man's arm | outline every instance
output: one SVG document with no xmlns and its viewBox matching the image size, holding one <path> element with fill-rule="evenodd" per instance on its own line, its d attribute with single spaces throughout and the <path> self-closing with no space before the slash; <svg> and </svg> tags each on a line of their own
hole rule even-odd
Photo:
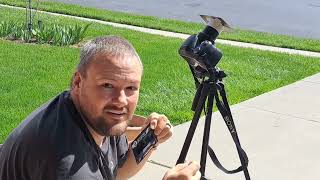
<svg viewBox="0 0 320 180">
<path fill-rule="evenodd" d="M 164 142 L 172 136 L 172 131 L 171 126 L 168 126 L 167 123 L 170 123 L 166 116 L 155 113 L 152 113 L 146 120 L 146 125 L 150 124 L 151 129 L 154 129 L 154 132 L 157 137 L 158 141 L 157 145 Z M 131 141 L 129 144 L 129 149 L 128 156 L 126 161 L 121 168 L 118 169 L 118 174 L 117 179 L 122 180 L 122 179 L 126 179 L 133 176 L 134 175 L 142 168 L 149 158 L 152 153 L 155 149 L 153 147 L 150 151 L 145 157 L 139 164 L 137 164 L 132 150 L 130 144 L 131 146 Z M 141 131 L 136 131 L 139 132 Z"/>
<path fill-rule="evenodd" d="M 117 180 L 125 180 L 133 176 L 138 172 L 140 171 L 147 161 L 152 153 L 152 152 L 156 149 L 152 148 L 142 161 L 138 164 L 136 162 L 133 152 L 131 148 L 131 142 L 129 145 L 129 150 L 127 159 L 121 168 L 118 169 L 117 178 Z"/>
<path fill-rule="evenodd" d="M 54 148 L 48 143 L 46 139 L 41 137 L 42 136 L 37 137 L 32 134 L 27 132 L 22 135 L 18 136 L 10 136 L 4 144 L 3 144 L 0 155 L 0 179 L 17 180 L 25 179 L 40 180 L 46 179 L 47 180 L 56 180 L 56 159 L 54 153 Z"/>
<path fill-rule="evenodd" d="M 178 164 L 172 168 L 168 171 L 166 173 L 163 178 L 163 180 L 200 180 L 201 176 L 200 171 L 199 173 L 200 166 L 197 162 L 193 161 L 192 161 L 190 162 L 189 162 Z"/>
<path fill-rule="evenodd" d="M 194 161 L 190 162 L 188 162 L 180 164 L 178 164 L 166 172 L 166 173 L 163 178 L 163 180 L 200 180 L 201 176 L 199 169 L 200 167 L 198 163 Z M 140 163 L 138 166 L 135 162 L 135 160 L 132 162 L 132 159 L 130 159 L 130 162 L 128 161 L 125 163 L 131 163 L 132 167 L 131 168 L 136 170 L 136 172 L 131 171 L 132 175 L 127 173 L 125 167 L 120 170 L 125 172 L 119 172 L 119 176 L 117 176 L 117 180 L 125 180 L 132 176 L 140 170 L 147 161 L 147 160 L 151 154 L 151 151 Z M 132 149 L 129 155 L 133 156 Z"/>
</svg>

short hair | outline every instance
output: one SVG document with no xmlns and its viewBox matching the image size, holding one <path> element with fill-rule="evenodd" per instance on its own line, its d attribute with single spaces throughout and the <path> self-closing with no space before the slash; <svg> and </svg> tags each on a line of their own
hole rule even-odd
<svg viewBox="0 0 320 180">
<path fill-rule="evenodd" d="M 140 64 L 143 70 L 143 66 L 139 56 L 133 46 L 126 40 L 120 37 L 111 35 L 107 36 L 99 37 L 95 39 L 88 42 L 82 47 L 80 55 L 80 61 L 78 65 L 77 64 L 77 69 L 84 77 L 86 73 L 86 71 L 92 60 L 95 55 L 99 53 L 105 53 L 105 54 L 110 56 L 111 57 L 123 56 L 136 57 Z"/>
</svg>

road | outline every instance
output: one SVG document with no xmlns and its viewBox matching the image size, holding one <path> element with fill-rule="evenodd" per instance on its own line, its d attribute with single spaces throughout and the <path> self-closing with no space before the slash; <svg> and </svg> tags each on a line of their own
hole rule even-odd
<svg viewBox="0 0 320 180">
<path fill-rule="evenodd" d="M 103 0 L 50 0 L 52 1 L 56 1 L 98 8 L 131 13 L 175 19 L 194 22 L 203 22 L 199 16 L 201 14 L 205 14 L 223 17 L 224 19 L 234 27 L 243 29 L 282 34 L 315 39 L 320 39 L 320 0 L 241 0 L 243 1 L 235 0 L 222 1 L 214 0 L 206 1 L 206 2 L 198 0 L 141 0 L 111 0 L 107 1 Z"/>
</svg>

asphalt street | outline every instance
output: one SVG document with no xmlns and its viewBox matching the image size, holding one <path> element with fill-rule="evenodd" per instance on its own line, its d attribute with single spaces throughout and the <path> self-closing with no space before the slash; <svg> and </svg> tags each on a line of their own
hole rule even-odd
<svg viewBox="0 0 320 180">
<path fill-rule="evenodd" d="M 204 14 L 218 16 L 223 18 L 234 27 L 243 29 L 274 33 L 279 34 L 292 35 L 298 37 L 303 37 L 307 38 L 320 39 L 320 0 L 241 0 L 243 1 L 235 0 L 222 1 L 214 0 L 207 1 L 193 0 L 133 0 L 76 0 L 50 0 L 52 1 L 56 1 L 98 8 L 131 13 L 175 19 L 186 21 L 201 22 L 200 14 Z"/>
</svg>

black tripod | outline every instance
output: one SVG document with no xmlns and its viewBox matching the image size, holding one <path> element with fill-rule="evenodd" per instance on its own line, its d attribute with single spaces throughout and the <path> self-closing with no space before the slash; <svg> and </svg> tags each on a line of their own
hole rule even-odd
<svg viewBox="0 0 320 180">
<path fill-rule="evenodd" d="M 202 81 L 198 86 L 196 94 L 193 101 L 192 108 L 195 112 L 189 129 L 182 149 L 179 157 L 176 164 L 181 163 L 185 161 L 192 139 L 197 125 L 202 111 L 205 105 L 206 99 L 208 99 L 206 113 L 202 147 L 200 165 L 201 179 L 207 179 L 205 176 L 205 172 L 207 152 L 208 152 L 212 160 L 216 166 L 227 174 L 231 174 L 243 171 L 245 176 L 246 180 L 250 180 L 249 172 L 247 168 L 248 164 L 248 158 L 245 152 L 241 147 L 230 109 L 227 99 L 226 94 L 222 80 L 226 76 L 224 72 L 216 69 L 214 73 L 210 73 L 210 78 Z M 212 112 L 214 100 L 216 101 L 216 104 L 232 136 L 233 140 L 236 145 L 237 150 L 241 162 L 241 166 L 234 170 L 229 171 L 222 166 L 211 147 L 208 144 L 209 140 Z M 222 101 L 220 100 L 219 95 L 222 97 Z"/>
</svg>

